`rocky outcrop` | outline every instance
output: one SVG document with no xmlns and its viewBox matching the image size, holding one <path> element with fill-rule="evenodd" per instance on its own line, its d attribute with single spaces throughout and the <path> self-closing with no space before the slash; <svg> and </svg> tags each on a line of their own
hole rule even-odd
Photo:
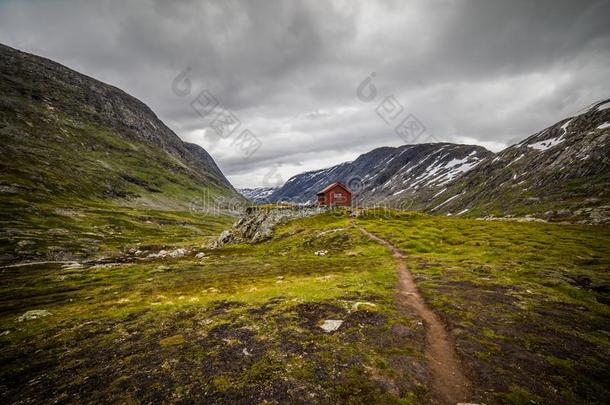
<svg viewBox="0 0 610 405">
<path fill-rule="evenodd" d="M 214 248 L 228 244 L 243 243 L 255 243 L 270 239 L 273 235 L 273 230 L 276 225 L 295 219 L 315 215 L 325 211 L 325 208 L 313 206 L 289 206 L 285 207 L 264 208 L 254 207 L 248 207 L 244 213 L 231 229 L 223 231 L 214 245 Z"/>
</svg>

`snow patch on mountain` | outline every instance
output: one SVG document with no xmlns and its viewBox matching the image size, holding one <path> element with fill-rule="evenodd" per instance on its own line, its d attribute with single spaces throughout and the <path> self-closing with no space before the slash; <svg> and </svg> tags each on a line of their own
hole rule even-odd
<svg viewBox="0 0 610 405">
<path fill-rule="evenodd" d="M 449 198 L 443 202 L 432 209 L 431 211 L 434 211 L 448 203 L 453 200 L 460 196 L 460 194 L 457 194 Z"/>
<path fill-rule="evenodd" d="M 598 105 L 596 109 L 599 111 L 607 109 L 610 109 L 610 101 L 607 101 L 603 103 Z"/>
<path fill-rule="evenodd" d="M 563 142 L 565 140 L 564 138 L 564 134 L 563 134 L 558 137 L 549 139 L 531 144 L 526 145 L 533 149 L 541 151 L 544 151 Z"/>
</svg>

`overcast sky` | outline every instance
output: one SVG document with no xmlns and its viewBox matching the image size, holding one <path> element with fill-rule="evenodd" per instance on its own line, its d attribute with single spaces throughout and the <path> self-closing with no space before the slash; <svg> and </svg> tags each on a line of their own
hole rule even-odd
<svg viewBox="0 0 610 405">
<path fill-rule="evenodd" d="M 122 89 L 148 104 L 182 139 L 205 147 L 236 187 L 274 185 L 299 172 L 325 167 L 352 159 L 378 146 L 398 146 L 414 139 L 394 133 L 395 125 L 411 114 L 427 129 L 416 141 L 436 140 L 479 144 L 496 151 L 582 109 L 593 102 L 610 96 L 610 1 L 461 1 L 439 0 L 405 1 L 287 1 L 39 0 L 0 1 L 0 43 L 49 58 Z M 233 133 L 219 137 L 209 125 L 216 113 L 200 116 L 192 107 L 193 100 L 200 110 L 210 95 L 219 103 L 215 110 L 229 112 L 242 123 Z M 372 80 L 357 93 L 358 86 L 373 73 Z M 385 112 L 387 123 L 375 111 L 386 100 L 379 111 Z M 251 135 L 239 137 L 244 129 Z"/>
</svg>

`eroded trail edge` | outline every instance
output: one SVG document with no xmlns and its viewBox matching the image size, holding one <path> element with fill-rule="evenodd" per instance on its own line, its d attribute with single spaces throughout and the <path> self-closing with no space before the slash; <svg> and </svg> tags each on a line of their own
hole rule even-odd
<svg viewBox="0 0 610 405">
<path fill-rule="evenodd" d="M 406 305 L 414 309 L 424 322 L 426 334 L 426 355 L 432 377 L 432 384 L 431 389 L 434 400 L 439 403 L 454 404 L 467 400 L 470 389 L 470 384 L 463 371 L 452 341 L 441 320 L 426 304 L 417 287 L 412 275 L 407 269 L 404 254 L 390 242 L 377 236 L 363 228 L 359 227 L 359 230 L 372 239 L 387 247 L 392 253 L 398 262 L 399 280 L 399 297 L 401 305 Z"/>
</svg>

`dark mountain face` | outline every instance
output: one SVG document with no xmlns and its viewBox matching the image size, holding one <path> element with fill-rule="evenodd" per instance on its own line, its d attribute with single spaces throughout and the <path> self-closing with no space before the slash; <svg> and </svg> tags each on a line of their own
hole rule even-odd
<svg viewBox="0 0 610 405">
<path fill-rule="evenodd" d="M 494 154 L 480 146 L 460 145 L 445 143 L 408 145 L 395 148 L 389 147 L 382 147 L 360 156 L 356 160 L 325 169 L 303 173 L 289 179 L 282 188 L 272 194 L 270 198 L 275 201 L 313 202 L 317 192 L 334 181 L 341 181 L 350 187 L 354 193 L 355 203 L 361 205 L 385 203 L 390 204 L 408 201 L 408 205 L 415 204 L 425 196 L 432 196 L 438 189 L 476 166 L 485 159 L 490 157 Z"/>
<path fill-rule="evenodd" d="M 429 212 L 446 214 L 467 213 L 474 215 L 514 215 L 535 214 L 544 218 L 580 219 L 586 222 L 604 222 L 610 211 L 610 100 L 597 104 L 581 114 L 561 121 L 500 152 L 492 159 L 488 159 L 469 172 L 448 185 L 446 192 L 426 202 Z"/>
<path fill-rule="evenodd" d="M 30 196 L 44 200 L 76 196 L 80 198 L 111 198 L 130 203 L 137 202 L 146 205 L 151 202 L 157 208 L 170 208 L 185 207 L 190 199 L 204 192 L 216 195 L 233 196 L 237 194 L 208 153 L 199 146 L 182 142 L 145 104 L 116 88 L 76 72 L 52 61 L 0 45 L 0 136 L 2 140 L 0 165 L 2 172 L 1 183 L 3 193 L 30 191 Z"/>
</svg>

